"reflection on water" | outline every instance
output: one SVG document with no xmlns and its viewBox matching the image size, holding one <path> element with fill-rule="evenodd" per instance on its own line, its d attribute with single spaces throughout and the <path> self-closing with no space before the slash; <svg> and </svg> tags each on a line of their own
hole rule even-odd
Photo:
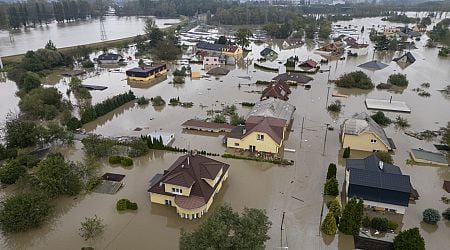
<svg viewBox="0 0 450 250">
<path fill-rule="evenodd" d="M 24 53 L 29 50 L 35 50 L 44 47 L 48 40 L 52 40 L 55 45 L 59 48 L 92 43 L 101 42 L 99 18 L 92 20 L 87 20 L 68 23 L 58 23 L 54 22 L 50 24 L 40 27 L 23 30 L 14 31 L 14 42 L 10 43 L 8 31 L 0 30 L 0 56 L 14 55 Z M 107 16 L 104 21 L 107 39 L 112 40 L 143 34 L 143 30 L 145 23 L 145 18 L 133 17 L 119 17 Z M 164 19 L 156 18 L 155 21 L 157 26 L 161 28 L 169 26 L 180 21 L 176 19 Z"/>
</svg>

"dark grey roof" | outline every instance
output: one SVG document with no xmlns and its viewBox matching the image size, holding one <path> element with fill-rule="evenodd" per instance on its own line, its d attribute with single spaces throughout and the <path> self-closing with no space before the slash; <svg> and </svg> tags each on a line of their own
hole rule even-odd
<svg viewBox="0 0 450 250">
<path fill-rule="evenodd" d="M 269 48 L 264 48 L 260 53 L 261 56 L 266 56 L 270 54 L 271 53 L 279 54 L 273 50 Z"/>
<path fill-rule="evenodd" d="M 121 58 L 122 58 L 122 56 L 118 54 L 108 53 L 107 54 L 103 54 L 98 56 L 98 60 L 117 60 Z"/>
<path fill-rule="evenodd" d="M 196 46 L 198 50 L 199 49 L 209 50 L 218 51 L 222 51 L 222 49 L 226 46 L 222 44 L 207 43 L 209 42 L 200 41 L 202 42 L 198 42 Z"/>
<path fill-rule="evenodd" d="M 281 81 L 284 82 L 288 81 L 292 81 L 296 82 L 300 84 L 305 84 L 314 79 L 312 78 L 299 73 L 292 72 L 288 72 L 286 73 L 280 74 L 272 79 L 273 80 Z"/>
<path fill-rule="evenodd" d="M 416 60 L 414 56 L 413 56 L 411 52 L 407 52 L 407 53 L 399 57 L 393 59 L 393 61 L 397 61 L 396 62 L 400 60 L 405 57 L 407 58 L 407 62 L 410 63 L 414 63 Z"/>
<path fill-rule="evenodd" d="M 377 60 L 372 60 L 374 61 L 371 61 L 358 65 L 358 67 L 367 69 L 372 70 L 380 70 L 386 68 L 384 67 L 388 67 L 388 65 Z"/>
<path fill-rule="evenodd" d="M 208 71 L 207 74 L 212 75 L 226 75 L 231 71 L 228 69 L 220 67 L 215 67 L 217 68 L 213 68 Z"/>
<path fill-rule="evenodd" d="M 410 176 L 402 174 L 400 168 L 394 165 L 386 163 L 382 163 L 380 159 L 374 154 L 364 159 L 351 159 L 347 160 L 347 168 L 349 171 L 349 182 L 348 197 L 356 196 L 366 200 L 404 206 L 408 206 L 411 191 Z"/>
<path fill-rule="evenodd" d="M 415 158 L 420 159 L 431 162 L 443 164 L 449 164 L 449 162 L 446 156 L 438 152 L 434 152 L 428 151 L 421 149 L 411 149 L 411 153 L 413 154 Z"/>
</svg>

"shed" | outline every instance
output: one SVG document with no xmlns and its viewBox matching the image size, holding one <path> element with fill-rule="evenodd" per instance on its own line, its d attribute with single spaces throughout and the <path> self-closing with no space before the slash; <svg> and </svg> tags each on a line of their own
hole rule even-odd
<svg viewBox="0 0 450 250">
<path fill-rule="evenodd" d="M 448 166 L 449 164 L 447 157 L 441 153 L 428 151 L 420 148 L 418 149 L 412 149 L 410 154 L 413 161 L 420 163 L 426 164 L 430 164 L 442 166 Z"/>
<path fill-rule="evenodd" d="M 393 59 L 393 61 L 397 62 L 398 63 L 409 63 L 411 64 L 415 62 L 416 60 L 414 56 L 413 56 L 411 52 L 408 52 L 403 55 L 399 57 Z"/>
</svg>

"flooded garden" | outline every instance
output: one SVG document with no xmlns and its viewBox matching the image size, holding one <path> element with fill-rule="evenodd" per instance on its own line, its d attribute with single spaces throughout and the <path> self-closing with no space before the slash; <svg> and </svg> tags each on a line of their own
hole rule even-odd
<svg viewBox="0 0 450 250">
<path fill-rule="evenodd" d="M 369 43 L 369 54 L 355 57 L 346 56 L 322 63 L 319 72 L 311 75 L 310 88 L 299 86 L 292 87 L 288 102 L 296 107 L 292 127 L 285 145 L 284 159 L 295 161 L 292 166 L 279 166 L 269 163 L 212 157 L 230 165 L 229 177 L 213 204 L 228 203 L 238 212 L 247 207 L 266 209 L 271 225 L 267 250 L 286 245 L 293 249 L 354 249 L 352 237 L 340 234 L 333 237 L 323 236 L 320 231 L 324 202 L 323 189 L 327 166 L 334 161 L 338 166 L 337 177 L 340 191 L 343 187 L 345 162 L 342 158 L 340 127 L 344 120 L 359 112 L 376 113 L 366 109 L 365 99 L 369 98 L 407 102 L 411 113 L 384 112 L 392 121 L 399 115 L 409 121 L 409 131 L 438 130 L 450 121 L 450 97 L 440 91 L 450 84 L 450 58 L 438 57 L 438 48 L 426 48 L 426 34 L 414 43 L 417 49 L 409 50 L 417 60 L 405 68 L 391 60 L 402 52 L 374 52 L 374 44 L 370 42 L 369 27 L 403 25 L 383 21 L 379 18 L 364 18 L 332 23 L 342 27 L 353 27 L 358 31 L 358 41 Z M 268 39 L 262 43 L 251 43 L 249 51 L 234 66 L 227 66 L 230 71 L 227 75 L 195 78 L 185 77 L 185 84 L 174 84 L 173 70 L 183 67 L 174 63 L 168 65 L 169 71 L 167 78 L 155 84 L 132 84 L 127 81 L 124 71 L 138 65 L 138 60 L 133 57 L 125 66 L 114 68 L 99 68 L 83 77 L 83 84 L 107 86 L 103 91 L 90 91 L 93 105 L 113 96 L 132 90 L 136 96 L 149 98 L 160 96 L 167 102 L 165 106 L 140 105 L 130 102 L 83 126 L 86 132 L 112 137 L 145 135 L 154 131 L 174 133 L 173 146 L 193 150 L 203 150 L 221 155 L 227 150 L 223 142 L 224 133 L 195 132 L 182 129 L 181 124 L 190 119 L 207 118 L 210 110 L 220 110 L 228 105 L 236 105 L 238 115 L 246 116 L 250 108 L 242 106 L 243 102 L 257 103 L 265 86 L 255 85 L 256 80 L 269 81 L 286 70 L 284 64 L 289 57 L 297 55 L 300 61 L 311 59 L 319 62 L 324 58 L 314 52 L 320 44 L 307 40 L 305 45 L 290 49 L 283 49 L 283 40 Z M 123 188 L 113 195 L 94 193 L 54 199 L 54 217 L 39 228 L 23 233 L 0 235 L 0 249 L 77 249 L 89 245 L 99 249 L 150 249 L 177 249 L 181 229 L 194 230 L 204 218 L 192 221 L 180 218 L 173 207 L 149 203 L 148 189 L 150 180 L 155 174 L 164 172 L 181 154 L 151 149 L 149 154 L 134 159 L 134 165 L 129 168 L 111 165 L 106 161 L 102 162 L 102 172 L 112 172 L 125 175 Z M 449 206 L 441 202 L 441 197 L 448 195 L 442 188 L 443 180 L 450 180 L 449 167 L 408 164 L 411 148 L 434 149 L 435 140 L 420 140 L 407 135 L 404 129 L 391 125 L 384 130 L 395 141 L 394 162 L 404 174 L 410 175 L 412 184 L 420 195 L 420 199 L 409 205 L 403 218 L 403 228 L 419 227 L 428 249 L 445 249 L 449 242 L 445 240 L 450 231 L 450 223 L 441 221 L 437 227 L 422 223 L 422 211 L 430 206 L 443 211 Z M 375 84 L 386 83 L 389 75 L 396 73 L 406 74 L 409 81 L 408 87 L 397 91 L 375 89 L 363 90 L 339 88 L 331 82 L 343 74 L 358 70 L 363 70 Z M 104 234 L 90 242 L 84 242 L 78 234 L 81 219 L 95 215 L 101 217 L 106 225 Z M 0 117 L 6 117 L 7 112 L 19 110 L 15 83 L 6 79 L 0 83 Z M 279 68 L 279 72 L 266 71 L 253 66 L 266 46 L 278 52 L 278 57 L 267 65 Z M 73 93 L 68 93 L 70 77 L 50 77 L 43 83 L 57 88 L 66 99 L 75 100 Z M 84 155 L 81 142 L 75 141 L 74 145 L 53 149 L 73 161 L 83 161 Z M 120 198 L 127 198 L 137 203 L 140 209 L 130 212 L 116 212 L 115 203 Z M 379 70 L 361 69 L 358 65 L 376 59 L 389 66 Z M 338 114 L 327 111 L 327 105 L 337 100 L 342 103 L 342 111 Z M 193 102 L 192 108 L 168 105 L 170 98 L 178 98 L 183 102 Z M 423 83 L 429 83 L 429 97 L 420 96 L 414 89 L 421 88 Z M 190 64 L 191 70 L 206 74 L 202 64 Z M 3 196 L 15 192 L 15 184 L 0 191 Z M 135 52 L 133 48 L 118 51 L 127 57 Z M 359 158 L 369 154 L 355 153 L 350 157 Z M 359 33 L 362 26 L 367 27 L 365 32 Z"/>
</svg>

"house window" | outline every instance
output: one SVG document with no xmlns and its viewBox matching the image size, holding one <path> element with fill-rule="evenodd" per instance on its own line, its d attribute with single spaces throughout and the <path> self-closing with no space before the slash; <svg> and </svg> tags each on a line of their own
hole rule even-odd
<svg viewBox="0 0 450 250">
<path fill-rule="evenodd" d="M 257 140 L 265 141 L 264 140 L 264 135 L 262 134 L 257 134 Z"/>
<path fill-rule="evenodd" d="M 172 192 L 175 193 L 182 193 L 182 189 L 178 188 L 172 188 Z"/>
<path fill-rule="evenodd" d="M 235 146 L 239 146 L 239 143 L 234 143 Z"/>
<path fill-rule="evenodd" d="M 374 144 L 375 143 L 378 141 L 375 139 L 371 139 L 370 142 Z"/>
<path fill-rule="evenodd" d="M 165 205 L 172 205 L 172 204 L 171 200 L 165 200 Z"/>
</svg>

